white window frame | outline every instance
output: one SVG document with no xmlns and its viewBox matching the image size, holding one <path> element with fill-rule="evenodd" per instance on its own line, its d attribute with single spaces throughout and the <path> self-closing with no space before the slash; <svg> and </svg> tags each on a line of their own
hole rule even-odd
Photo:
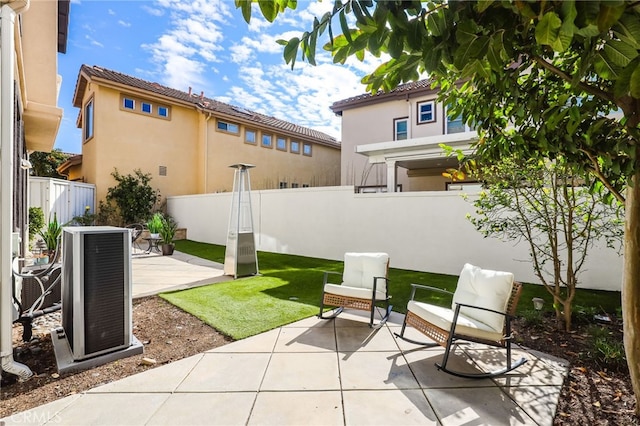
<svg viewBox="0 0 640 426">
<path fill-rule="evenodd" d="M 245 129 L 245 131 L 244 142 L 251 145 L 256 145 L 257 143 L 257 131 L 250 129 Z M 248 135 L 251 134 L 253 135 L 253 140 L 249 140 Z"/>
<path fill-rule="evenodd" d="M 402 117 L 400 118 L 395 118 L 394 121 L 394 135 L 393 139 L 394 141 L 401 140 L 405 140 L 409 138 L 409 118 L 407 117 Z M 398 138 L 398 123 L 402 123 L 400 122 L 404 122 L 406 126 L 405 137 L 403 138 Z"/>
<path fill-rule="evenodd" d="M 216 129 L 219 131 L 229 133 L 236 135 L 238 135 L 240 130 L 240 126 L 236 124 L 221 120 L 217 120 L 216 123 Z"/>
<path fill-rule="evenodd" d="M 141 112 L 145 114 L 152 114 L 153 110 L 153 107 L 151 103 L 142 101 L 141 104 Z M 149 110 L 147 111 L 145 111 L 145 106 L 148 106 Z"/>
<path fill-rule="evenodd" d="M 123 109 L 128 110 L 135 111 L 136 109 L 136 103 L 135 99 L 130 98 L 126 97 L 123 97 Z M 128 101 L 129 102 L 131 102 L 131 107 L 127 106 Z"/>
<path fill-rule="evenodd" d="M 169 118 L 169 107 L 165 106 L 158 106 L 157 109 L 158 113 L 156 114 L 160 117 L 167 118 Z M 165 114 L 162 113 L 162 111 L 165 111 Z"/>
<path fill-rule="evenodd" d="M 423 101 L 417 103 L 417 124 L 423 124 L 436 122 L 436 105 L 434 99 L 429 101 Z M 431 119 L 422 119 L 422 107 L 430 105 L 431 113 Z"/>
<path fill-rule="evenodd" d="M 84 118 L 83 116 L 84 124 L 84 140 L 85 142 L 93 138 L 94 134 L 94 123 L 95 125 L 94 118 L 94 98 L 92 98 L 85 104 L 84 111 Z"/>
</svg>

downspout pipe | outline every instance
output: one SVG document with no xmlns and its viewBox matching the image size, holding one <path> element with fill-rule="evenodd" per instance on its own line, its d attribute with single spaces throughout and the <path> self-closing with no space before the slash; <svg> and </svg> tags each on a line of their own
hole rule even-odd
<svg viewBox="0 0 640 426">
<path fill-rule="evenodd" d="M 15 47 L 15 22 L 17 15 L 29 9 L 29 0 L 19 0 L 15 1 L 3 2 L 0 11 L 0 161 L 0 359 L 0 365 L 3 371 L 17 376 L 21 382 L 33 377 L 33 373 L 27 366 L 17 362 L 13 358 L 12 327 L 13 319 L 12 286 L 12 262 L 13 196 L 13 182 L 14 166 L 13 161 L 15 117 L 14 113 L 15 91 L 14 87 Z"/>
</svg>

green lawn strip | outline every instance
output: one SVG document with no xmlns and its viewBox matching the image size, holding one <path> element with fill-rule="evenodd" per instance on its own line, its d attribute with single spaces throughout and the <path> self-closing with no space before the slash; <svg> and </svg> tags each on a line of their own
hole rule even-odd
<svg viewBox="0 0 640 426">
<path fill-rule="evenodd" d="M 253 335 L 314 315 L 318 313 L 322 288 L 323 270 L 342 272 L 342 262 L 308 257 L 264 252 L 258 252 L 260 276 L 245 278 L 161 295 L 164 299 L 201 319 L 221 332 L 238 339 Z M 405 270 L 391 268 L 389 273 L 391 301 L 394 311 L 405 313 L 411 290 L 410 283 L 428 285 L 454 291 L 457 281 L 457 276 Z M 620 306 L 620 293 L 578 289 L 574 305 L 596 308 L 600 311 L 615 313 Z M 189 254 L 222 263 L 224 259 L 224 246 L 182 240 L 177 242 L 176 249 Z M 517 311 L 532 310 L 531 298 L 540 297 L 546 301 L 544 310 L 552 310 L 552 297 L 541 285 L 525 284 Z M 420 291 L 419 299 L 446 306 L 451 300 L 439 294 Z"/>
</svg>

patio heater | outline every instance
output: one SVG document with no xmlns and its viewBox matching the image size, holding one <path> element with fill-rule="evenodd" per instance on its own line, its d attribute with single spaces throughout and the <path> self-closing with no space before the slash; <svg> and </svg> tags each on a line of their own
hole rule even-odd
<svg viewBox="0 0 640 426">
<path fill-rule="evenodd" d="M 253 230 L 253 222 L 251 205 L 250 182 L 249 170 L 255 165 L 239 163 L 229 166 L 235 169 L 231 208 L 227 241 L 225 253 L 224 274 L 231 275 L 235 278 L 258 274 L 257 256 Z"/>
</svg>

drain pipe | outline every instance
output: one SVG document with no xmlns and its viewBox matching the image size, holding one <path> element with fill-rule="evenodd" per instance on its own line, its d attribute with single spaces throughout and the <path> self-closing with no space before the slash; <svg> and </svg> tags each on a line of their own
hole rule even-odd
<svg viewBox="0 0 640 426">
<path fill-rule="evenodd" d="M 12 326 L 13 320 L 12 287 L 12 236 L 13 222 L 12 218 L 13 178 L 14 168 L 13 159 L 14 137 L 14 105 L 15 91 L 14 87 L 15 47 L 15 21 L 18 14 L 25 11 L 29 8 L 29 0 L 3 2 L 0 11 L 0 91 L 1 95 L 0 104 L 0 347 L 1 367 L 3 371 L 17 376 L 21 382 L 27 380 L 34 375 L 29 368 L 13 360 Z"/>
</svg>

